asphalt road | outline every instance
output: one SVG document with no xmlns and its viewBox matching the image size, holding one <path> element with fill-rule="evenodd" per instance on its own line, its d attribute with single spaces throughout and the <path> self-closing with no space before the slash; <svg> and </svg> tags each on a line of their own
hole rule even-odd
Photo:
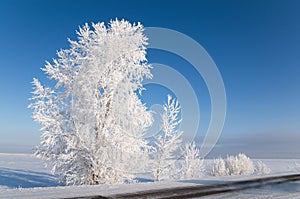
<svg viewBox="0 0 300 199">
<path fill-rule="evenodd" d="M 235 192 L 243 190 L 256 188 L 260 188 L 264 186 L 279 184 L 296 181 L 300 181 L 300 174 L 296 174 L 292 175 L 288 175 L 269 177 L 259 178 L 248 180 L 239 181 L 213 185 L 199 185 L 182 187 L 166 189 L 162 189 L 148 190 L 138 192 L 130 193 L 126 193 L 108 196 L 100 196 L 78 197 L 76 198 L 89 199 L 111 199 L 128 198 L 132 199 L 143 198 L 175 199 L 190 198 L 196 198 L 212 195 L 224 193 Z"/>
</svg>

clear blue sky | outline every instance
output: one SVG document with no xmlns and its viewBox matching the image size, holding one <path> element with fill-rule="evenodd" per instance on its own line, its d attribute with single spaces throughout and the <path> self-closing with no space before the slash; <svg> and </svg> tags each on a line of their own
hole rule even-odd
<svg viewBox="0 0 300 199">
<path fill-rule="evenodd" d="M 43 73 L 38 69 L 44 66 L 45 60 L 51 60 L 55 55 L 56 50 L 68 47 L 67 37 L 75 39 L 75 30 L 86 22 L 94 22 L 103 21 L 107 23 L 111 19 L 124 18 L 132 22 L 141 21 L 145 27 L 151 26 L 169 28 L 179 31 L 191 37 L 201 44 L 215 61 L 223 78 L 226 90 L 228 107 L 225 126 L 218 146 L 212 153 L 217 154 L 224 149 L 230 152 L 242 151 L 254 156 L 262 156 L 275 157 L 279 154 L 300 157 L 300 77 L 300 1 L 271 1 L 267 0 L 225 1 L 157 1 L 102 1 L 10 1 L 0 1 L 0 23 L 1 27 L 0 36 L 0 89 L 1 93 L 0 102 L 0 151 L 20 151 L 26 146 L 32 146 L 38 143 L 39 139 L 38 125 L 31 120 L 31 111 L 26 108 L 29 102 L 32 78 L 37 77 L 43 81 L 45 80 Z M 184 61 L 164 52 L 149 51 L 148 58 L 150 62 L 157 62 L 171 65 L 176 69 L 188 75 L 191 71 L 187 69 L 183 69 Z M 190 80 L 192 85 L 202 84 L 199 89 L 198 97 L 203 97 L 201 107 L 204 129 L 209 117 L 209 99 L 201 78 L 191 75 Z"/>
</svg>

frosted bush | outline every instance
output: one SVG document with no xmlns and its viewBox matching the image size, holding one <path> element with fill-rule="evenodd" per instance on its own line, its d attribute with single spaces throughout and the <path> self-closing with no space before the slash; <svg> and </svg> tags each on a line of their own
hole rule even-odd
<svg viewBox="0 0 300 199">
<path fill-rule="evenodd" d="M 198 148 L 196 148 L 196 146 L 194 142 L 193 143 L 187 144 L 186 143 L 184 154 L 183 174 L 183 176 L 186 180 L 187 179 L 197 178 L 203 175 L 204 168 L 203 164 L 204 160 L 201 158 L 200 157 L 200 152 Z"/>
<path fill-rule="evenodd" d="M 252 160 L 244 154 L 239 154 L 237 157 L 238 160 L 239 174 L 236 175 L 250 174 L 253 174 L 254 172 L 254 165 Z"/>
<path fill-rule="evenodd" d="M 228 156 L 226 160 L 226 167 L 228 171 L 228 175 L 239 175 L 241 172 L 241 170 L 238 157 L 234 156 Z"/>
<path fill-rule="evenodd" d="M 297 171 L 300 171 L 300 164 L 296 163 L 296 167 Z"/>
<path fill-rule="evenodd" d="M 271 170 L 268 166 L 261 161 L 258 161 L 255 168 L 255 173 L 258 174 L 269 174 Z"/>
<path fill-rule="evenodd" d="M 214 159 L 212 167 L 211 174 L 215 176 L 234 175 L 246 175 L 253 174 L 254 172 L 254 165 L 252 160 L 244 154 L 239 154 L 236 156 L 228 156 L 225 161 L 223 158 Z"/>
<path fill-rule="evenodd" d="M 228 170 L 228 175 L 236 175 L 253 174 L 254 172 L 254 165 L 251 159 L 244 154 L 238 154 L 238 156 L 228 156 L 226 160 L 226 166 Z"/>
<path fill-rule="evenodd" d="M 167 165 L 163 167 L 162 168 L 160 173 L 159 174 L 159 181 L 170 180 L 174 180 L 181 179 L 182 177 L 182 165 L 178 164 L 178 162 L 176 162 L 173 164 Z"/>
<path fill-rule="evenodd" d="M 290 170 L 295 171 L 300 171 L 300 163 L 295 161 L 294 160 L 294 164 L 290 166 L 289 165 Z"/>
<path fill-rule="evenodd" d="M 220 158 L 216 158 L 218 159 L 214 159 L 213 162 L 211 169 L 211 175 L 216 176 L 223 176 L 228 174 L 228 171 L 226 167 L 224 159 Z"/>
</svg>

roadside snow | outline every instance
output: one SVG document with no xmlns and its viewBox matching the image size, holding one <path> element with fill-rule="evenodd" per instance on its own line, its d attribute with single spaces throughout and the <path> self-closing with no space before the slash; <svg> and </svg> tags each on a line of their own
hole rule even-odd
<svg viewBox="0 0 300 199">
<path fill-rule="evenodd" d="M 49 168 L 45 168 L 42 162 L 33 156 L 28 154 L 0 154 L 0 198 L 60 198 L 100 195 L 107 196 L 113 194 L 142 191 L 152 189 L 159 189 L 186 186 L 193 186 L 201 184 L 210 184 L 225 183 L 229 181 L 233 181 L 257 178 L 262 176 L 257 175 L 243 176 L 223 176 L 219 177 L 209 176 L 203 176 L 200 180 L 198 179 L 173 181 L 152 182 L 152 177 L 150 173 L 139 174 L 139 179 L 144 183 L 116 185 L 109 186 L 107 185 L 87 186 L 59 186 L 56 181 L 57 177 L 51 174 Z M 276 198 L 300 198 L 300 183 L 295 182 L 281 185 L 276 185 L 262 189 L 252 189 L 240 192 L 210 197 L 206 198 Z M 299 172 L 300 160 L 281 159 L 275 160 L 268 159 L 262 160 L 267 166 L 271 168 L 271 172 L 268 176 L 293 173 Z M 206 160 L 205 165 L 209 165 L 212 160 Z M 254 160 L 255 162 L 259 160 Z"/>
</svg>

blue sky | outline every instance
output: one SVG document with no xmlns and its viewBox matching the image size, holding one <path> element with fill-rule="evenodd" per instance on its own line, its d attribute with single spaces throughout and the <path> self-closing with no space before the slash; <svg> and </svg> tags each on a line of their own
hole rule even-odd
<svg viewBox="0 0 300 199">
<path fill-rule="evenodd" d="M 39 136 L 38 125 L 31 120 L 31 111 L 26 108 L 29 102 L 32 77 L 38 77 L 42 81 L 46 81 L 40 68 L 44 66 L 45 61 L 54 58 L 56 50 L 68 47 L 67 38 L 76 39 L 75 30 L 86 22 L 94 22 L 103 21 L 108 23 L 110 19 L 124 18 L 132 22 L 140 21 L 146 27 L 161 27 L 173 29 L 188 35 L 202 45 L 214 60 L 222 76 L 225 86 L 227 97 L 227 113 L 226 122 L 218 145 L 212 153 L 217 154 L 225 151 L 231 153 L 242 151 L 254 156 L 260 156 L 276 157 L 275 153 L 285 157 L 290 156 L 300 158 L 299 146 L 300 136 L 300 67 L 300 1 L 261 1 L 257 0 L 235 1 L 157 1 L 101 1 L 29 1 L 0 1 L 0 22 L 1 26 L 0 37 L 1 46 L 0 51 L 0 89 L 1 93 L 0 102 L 0 151 L 21 151 L 27 147 L 33 146 L 39 142 Z M 207 128 L 210 111 L 209 95 L 203 81 L 200 76 L 194 75 L 193 71 L 184 60 L 169 53 L 149 49 L 148 56 L 148 61 L 168 64 L 187 76 L 193 87 L 198 89 L 197 95 L 200 100 L 201 112 L 201 128 Z M 154 101 L 162 101 L 166 92 L 162 91 L 163 97 L 156 97 L 151 100 L 151 96 L 159 96 L 154 88 L 149 88 L 144 99 L 150 104 Z"/>
</svg>

